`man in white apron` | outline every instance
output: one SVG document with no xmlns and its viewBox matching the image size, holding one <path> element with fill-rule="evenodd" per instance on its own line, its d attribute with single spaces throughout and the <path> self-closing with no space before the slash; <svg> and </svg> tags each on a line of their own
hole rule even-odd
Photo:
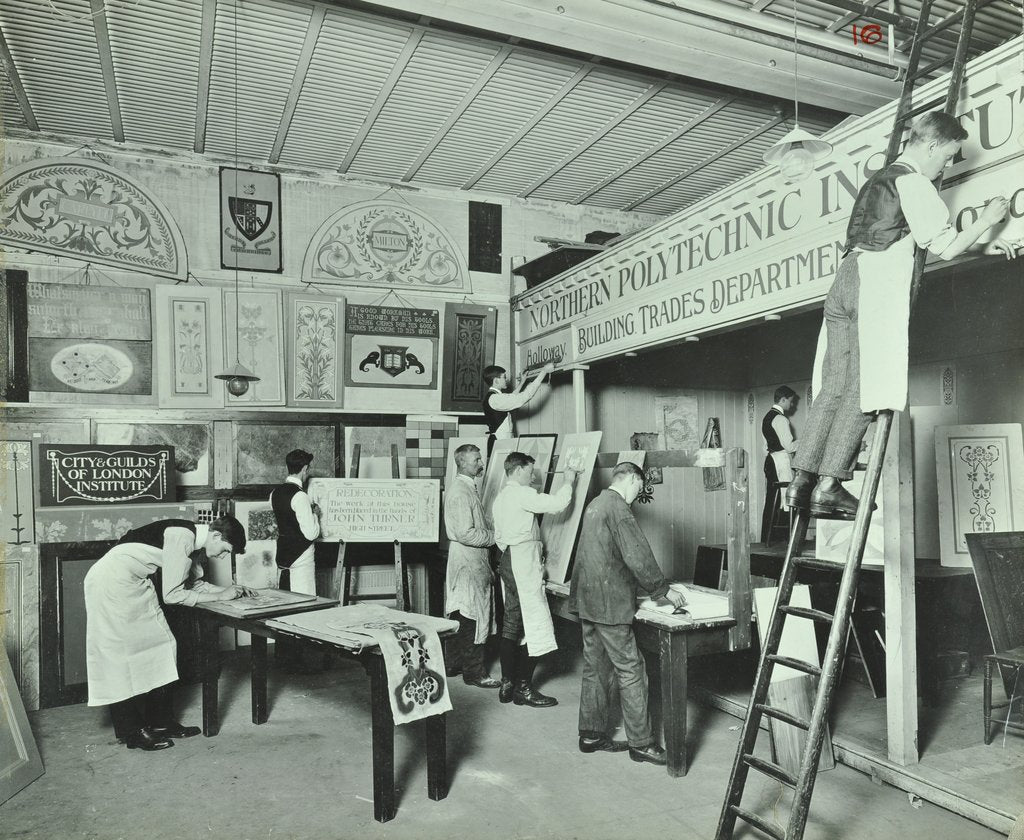
<svg viewBox="0 0 1024 840">
<path fill-rule="evenodd" d="M 955 118 L 937 111 L 918 118 L 902 156 L 872 176 L 858 194 L 847 230 L 847 251 L 824 304 L 824 324 L 815 361 L 812 404 L 793 463 L 795 473 L 786 493 L 787 504 L 819 514 L 853 518 L 859 501 L 840 484 L 852 477 L 851 468 L 874 411 L 904 409 L 907 402 L 909 313 L 915 247 L 925 248 L 946 261 L 960 255 L 1007 215 L 1008 202 L 1001 196 L 991 199 L 975 221 L 959 232 L 950 224 L 948 211 L 933 183 L 951 161 L 968 135 Z M 984 251 L 1014 257 L 1018 244 L 996 238 Z"/>
<path fill-rule="evenodd" d="M 241 524 L 232 517 L 221 517 L 207 526 L 186 520 L 163 520 L 131 530 L 90 569 L 83 582 L 87 617 L 86 645 L 89 706 L 109 705 L 116 737 L 130 749 L 159 750 L 173 746 L 173 739 L 198 735 L 200 728 L 183 726 L 174 720 L 172 684 L 178 679 L 176 641 L 166 621 L 151 576 L 160 571 L 163 603 L 193 606 L 197 603 L 232 599 L 256 593 L 242 586 L 219 587 L 202 580 L 202 566 L 190 556 L 200 547 L 211 560 L 232 551 L 243 553 L 246 540 Z"/>
<path fill-rule="evenodd" d="M 524 453 L 514 452 L 506 457 L 504 464 L 507 483 L 498 494 L 492 506 L 495 542 L 502 554 L 499 569 L 504 595 L 504 617 L 499 651 L 502 674 L 499 701 L 537 707 L 555 706 L 558 701 L 532 688 L 533 674 L 539 657 L 557 649 L 552 622 L 544 587 L 544 557 L 535 514 L 560 512 L 570 505 L 577 473 L 566 468 L 567 481 L 552 495 L 538 492 L 533 485 L 534 458 Z M 524 639 L 525 653 L 520 650 L 520 639 Z"/>
<path fill-rule="evenodd" d="M 772 490 L 774 484 L 788 484 L 793 479 L 792 456 L 796 449 L 796 441 L 790 417 L 796 412 L 800 397 L 788 386 L 784 385 L 777 388 L 774 393 L 774 403 L 762 420 L 762 436 L 765 442 L 767 453 L 764 463 L 764 472 L 766 480 L 766 494 L 762 517 L 761 542 L 766 543 L 770 542 L 770 532 L 772 518 L 777 506 L 776 497 Z"/>
</svg>

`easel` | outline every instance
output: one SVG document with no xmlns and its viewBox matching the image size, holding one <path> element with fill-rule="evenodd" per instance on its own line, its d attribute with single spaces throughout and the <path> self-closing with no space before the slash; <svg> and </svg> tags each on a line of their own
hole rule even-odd
<svg viewBox="0 0 1024 840">
<path fill-rule="evenodd" d="M 347 546 L 346 541 L 341 541 L 332 584 L 333 597 L 338 598 L 343 606 L 349 605 L 351 597 L 352 575 L 352 565 L 345 562 Z M 396 539 L 393 543 L 395 578 L 395 591 L 396 609 L 403 611 L 408 609 L 409 599 L 409 587 L 402 555 L 401 542 Z M 354 444 L 351 463 L 348 473 L 348 478 L 359 478 L 361 444 Z M 391 470 L 393 479 L 400 479 L 398 445 L 391 444 Z M 390 593 L 381 593 L 362 596 L 365 600 L 387 599 L 391 597 Z"/>
</svg>

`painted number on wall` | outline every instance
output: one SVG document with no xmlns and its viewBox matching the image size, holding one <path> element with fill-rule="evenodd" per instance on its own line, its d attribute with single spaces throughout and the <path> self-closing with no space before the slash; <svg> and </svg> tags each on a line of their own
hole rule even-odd
<svg viewBox="0 0 1024 840">
<path fill-rule="evenodd" d="M 853 43 L 875 44 L 881 41 L 883 35 L 881 26 L 877 24 L 867 24 L 860 27 L 853 23 L 852 30 Z"/>
</svg>

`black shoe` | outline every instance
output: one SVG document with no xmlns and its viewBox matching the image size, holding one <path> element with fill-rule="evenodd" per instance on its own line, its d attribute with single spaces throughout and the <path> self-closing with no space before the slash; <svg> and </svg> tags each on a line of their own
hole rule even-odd
<svg viewBox="0 0 1024 840">
<path fill-rule="evenodd" d="M 596 739 L 583 737 L 579 737 L 579 750 L 584 753 L 593 753 L 598 751 L 617 752 L 621 752 L 626 751 L 629 747 L 628 743 L 623 741 L 616 741 L 606 737 Z"/>
<path fill-rule="evenodd" d="M 148 730 L 157 736 L 165 738 L 187 738 L 197 736 L 201 734 L 201 728 L 196 726 L 185 726 L 179 723 L 174 723 L 168 726 L 150 726 Z"/>
<path fill-rule="evenodd" d="M 463 675 L 463 680 L 465 684 L 479 688 L 490 689 L 497 689 L 502 686 L 502 682 L 485 675 L 470 677 Z"/>
<path fill-rule="evenodd" d="M 793 479 L 787 486 L 785 490 L 785 502 L 788 507 L 799 509 L 804 509 L 809 506 L 813 489 L 817 479 L 816 475 L 804 470 L 795 470 Z"/>
<path fill-rule="evenodd" d="M 503 678 L 500 683 L 500 687 L 498 696 L 500 703 L 507 703 L 512 702 L 513 698 L 514 688 L 513 683 L 509 680 Z"/>
<path fill-rule="evenodd" d="M 126 737 L 124 741 L 128 749 L 141 749 L 145 751 L 153 751 L 162 750 L 174 746 L 174 741 L 162 735 L 155 734 L 152 730 L 146 728 L 142 728 Z"/>
<path fill-rule="evenodd" d="M 463 674 L 463 669 L 459 666 L 450 666 L 452 667 L 447 667 L 445 673 L 446 677 L 451 678 L 459 676 Z"/>
<path fill-rule="evenodd" d="M 642 748 L 634 747 L 629 747 L 629 755 L 632 760 L 636 762 L 646 762 L 661 766 L 667 765 L 667 755 L 665 750 L 656 744 L 652 744 Z"/>
<path fill-rule="evenodd" d="M 554 698 L 543 694 L 532 687 L 529 683 L 521 682 L 515 687 L 512 698 L 515 705 L 525 705 L 533 707 L 548 707 L 557 705 L 558 701 Z"/>
<path fill-rule="evenodd" d="M 851 519 L 855 517 L 859 503 L 858 499 L 844 489 L 840 484 L 832 489 L 823 489 L 819 486 L 815 488 L 810 498 L 810 511 L 813 516 L 832 516 Z M 871 509 L 876 511 L 877 505 L 873 503 Z"/>
</svg>

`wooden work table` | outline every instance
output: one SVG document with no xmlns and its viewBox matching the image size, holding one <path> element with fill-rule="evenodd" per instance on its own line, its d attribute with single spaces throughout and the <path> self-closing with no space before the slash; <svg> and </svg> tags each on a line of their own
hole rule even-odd
<svg viewBox="0 0 1024 840">
<path fill-rule="evenodd" d="M 392 715 L 384 660 L 377 647 L 356 648 L 341 641 L 315 635 L 275 622 L 275 617 L 337 606 L 337 600 L 317 598 L 315 602 L 285 607 L 278 611 L 250 618 L 241 618 L 218 612 L 215 604 L 198 604 L 195 609 L 178 607 L 195 625 L 201 662 L 203 736 L 216 736 L 220 728 L 219 705 L 219 680 L 222 656 L 219 647 L 219 628 L 228 627 L 251 635 L 251 699 L 253 724 L 264 724 L 269 720 L 267 644 L 268 639 L 284 639 L 341 655 L 361 663 L 369 676 L 370 684 L 373 796 L 374 816 L 378 822 L 387 822 L 395 817 L 397 809 L 394 776 L 394 720 Z M 433 800 L 443 800 L 448 794 L 446 755 L 446 715 L 433 715 L 424 720 L 426 735 L 428 797 Z"/>
<path fill-rule="evenodd" d="M 734 617 L 719 617 L 707 619 L 694 619 L 646 610 L 639 610 L 633 623 L 638 645 L 646 654 L 647 667 L 657 683 L 653 691 L 660 694 L 668 774 L 673 777 L 685 776 L 688 769 L 686 737 L 687 727 L 688 657 L 730 651 L 730 630 L 737 624 Z M 579 618 L 568 611 L 569 584 L 547 583 L 552 614 L 576 622 Z"/>
</svg>

